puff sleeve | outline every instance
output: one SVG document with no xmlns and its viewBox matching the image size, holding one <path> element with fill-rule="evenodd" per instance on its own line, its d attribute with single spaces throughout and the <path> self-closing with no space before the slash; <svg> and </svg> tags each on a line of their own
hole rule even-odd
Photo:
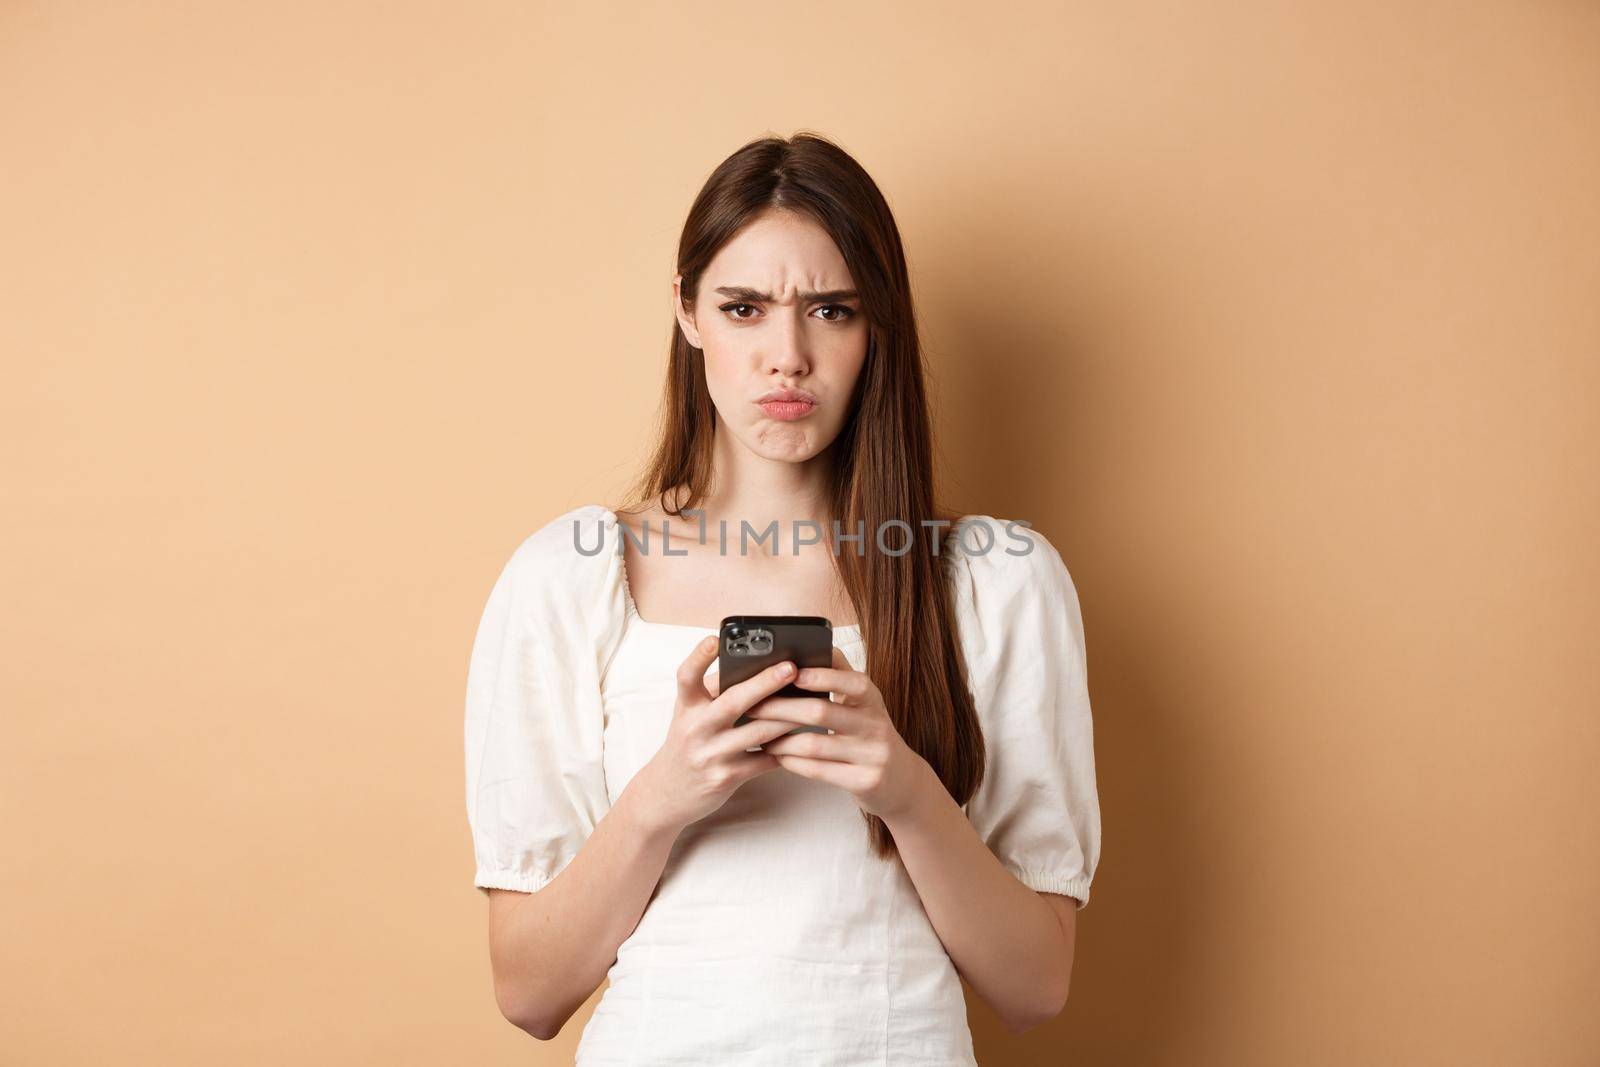
<svg viewBox="0 0 1600 1067">
<path fill-rule="evenodd" d="M 1076 588 L 1056 548 L 1041 534 L 1017 523 L 970 515 L 954 528 L 955 607 L 969 679 L 986 742 L 985 779 L 964 809 L 981 838 L 1009 871 L 1033 890 L 1070 896 L 1086 907 L 1100 852 L 1101 829 L 1087 676 L 1085 636 Z"/>
<path fill-rule="evenodd" d="M 603 766 L 603 710 L 599 680 L 623 619 L 622 562 L 602 528 L 602 511 L 591 504 L 558 517 L 522 542 L 502 569 L 489 594 L 471 650 L 465 701 L 466 804 L 475 858 L 475 886 L 533 892 L 548 883 L 576 854 L 610 806 Z"/>
</svg>

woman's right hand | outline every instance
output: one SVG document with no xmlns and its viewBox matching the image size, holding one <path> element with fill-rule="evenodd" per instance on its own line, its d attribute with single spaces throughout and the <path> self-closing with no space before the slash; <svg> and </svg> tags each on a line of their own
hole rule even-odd
<svg viewBox="0 0 1600 1067">
<path fill-rule="evenodd" d="M 797 724 L 775 719 L 755 719 L 735 728 L 735 719 L 793 679 L 793 661 L 775 663 L 760 673 L 713 695 L 706 685 L 705 675 L 718 653 L 718 638 L 709 635 L 677 668 L 677 698 L 667 736 L 657 753 L 639 770 L 627 788 L 642 785 L 648 817 L 660 825 L 679 830 L 717 810 L 738 787 L 750 779 L 780 767 L 775 755 L 745 751 L 790 732 Z"/>
</svg>

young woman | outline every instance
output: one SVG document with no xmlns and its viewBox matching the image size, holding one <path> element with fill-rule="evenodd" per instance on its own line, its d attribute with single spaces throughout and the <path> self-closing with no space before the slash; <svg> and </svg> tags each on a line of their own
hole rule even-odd
<svg viewBox="0 0 1600 1067">
<path fill-rule="evenodd" d="M 961 977 L 1018 1033 L 1057 1014 L 1068 996 L 1077 910 L 1087 903 L 1101 843 L 1082 621 L 1074 585 L 1054 546 L 1026 525 L 936 507 L 923 372 L 901 240 L 886 201 L 860 164 L 826 139 L 806 134 L 751 142 L 715 170 L 693 205 L 680 242 L 663 426 L 655 454 L 626 508 L 587 504 L 554 519 L 518 546 L 492 589 L 471 655 L 466 706 L 467 799 L 479 887 L 489 895 L 490 957 L 499 1010 L 529 1034 L 551 1038 L 607 977 L 610 985 L 581 1036 L 578 1065 L 973 1065 Z M 719 621 L 729 614 L 818 614 L 834 621 L 834 665 L 786 676 L 779 666 L 721 692 L 715 670 Z M 771 696 L 791 680 L 815 697 Z"/>
</svg>

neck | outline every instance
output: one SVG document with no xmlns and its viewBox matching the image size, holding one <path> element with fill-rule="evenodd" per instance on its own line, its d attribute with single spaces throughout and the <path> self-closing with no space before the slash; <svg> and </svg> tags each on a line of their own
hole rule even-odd
<svg viewBox="0 0 1600 1067">
<path fill-rule="evenodd" d="M 776 522 L 783 553 L 792 550 L 795 524 L 807 520 L 814 522 L 824 539 L 831 535 L 832 508 L 827 488 L 831 453 L 827 449 L 807 459 L 794 461 L 758 456 L 736 440 L 731 433 L 718 432 L 714 448 L 711 484 L 699 507 L 704 511 L 708 531 L 724 520 L 732 533 L 743 521 L 759 532 Z"/>
</svg>

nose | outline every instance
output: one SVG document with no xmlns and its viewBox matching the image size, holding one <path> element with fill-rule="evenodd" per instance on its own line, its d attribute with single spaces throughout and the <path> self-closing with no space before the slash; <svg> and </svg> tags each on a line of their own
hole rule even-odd
<svg viewBox="0 0 1600 1067">
<path fill-rule="evenodd" d="M 770 328 L 764 331 L 762 357 L 764 371 L 770 376 L 775 372 L 787 379 L 804 373 L 809 368 L 809 358 L 805 331 L 794 315 L 776 314 Z"/>
</svg>

